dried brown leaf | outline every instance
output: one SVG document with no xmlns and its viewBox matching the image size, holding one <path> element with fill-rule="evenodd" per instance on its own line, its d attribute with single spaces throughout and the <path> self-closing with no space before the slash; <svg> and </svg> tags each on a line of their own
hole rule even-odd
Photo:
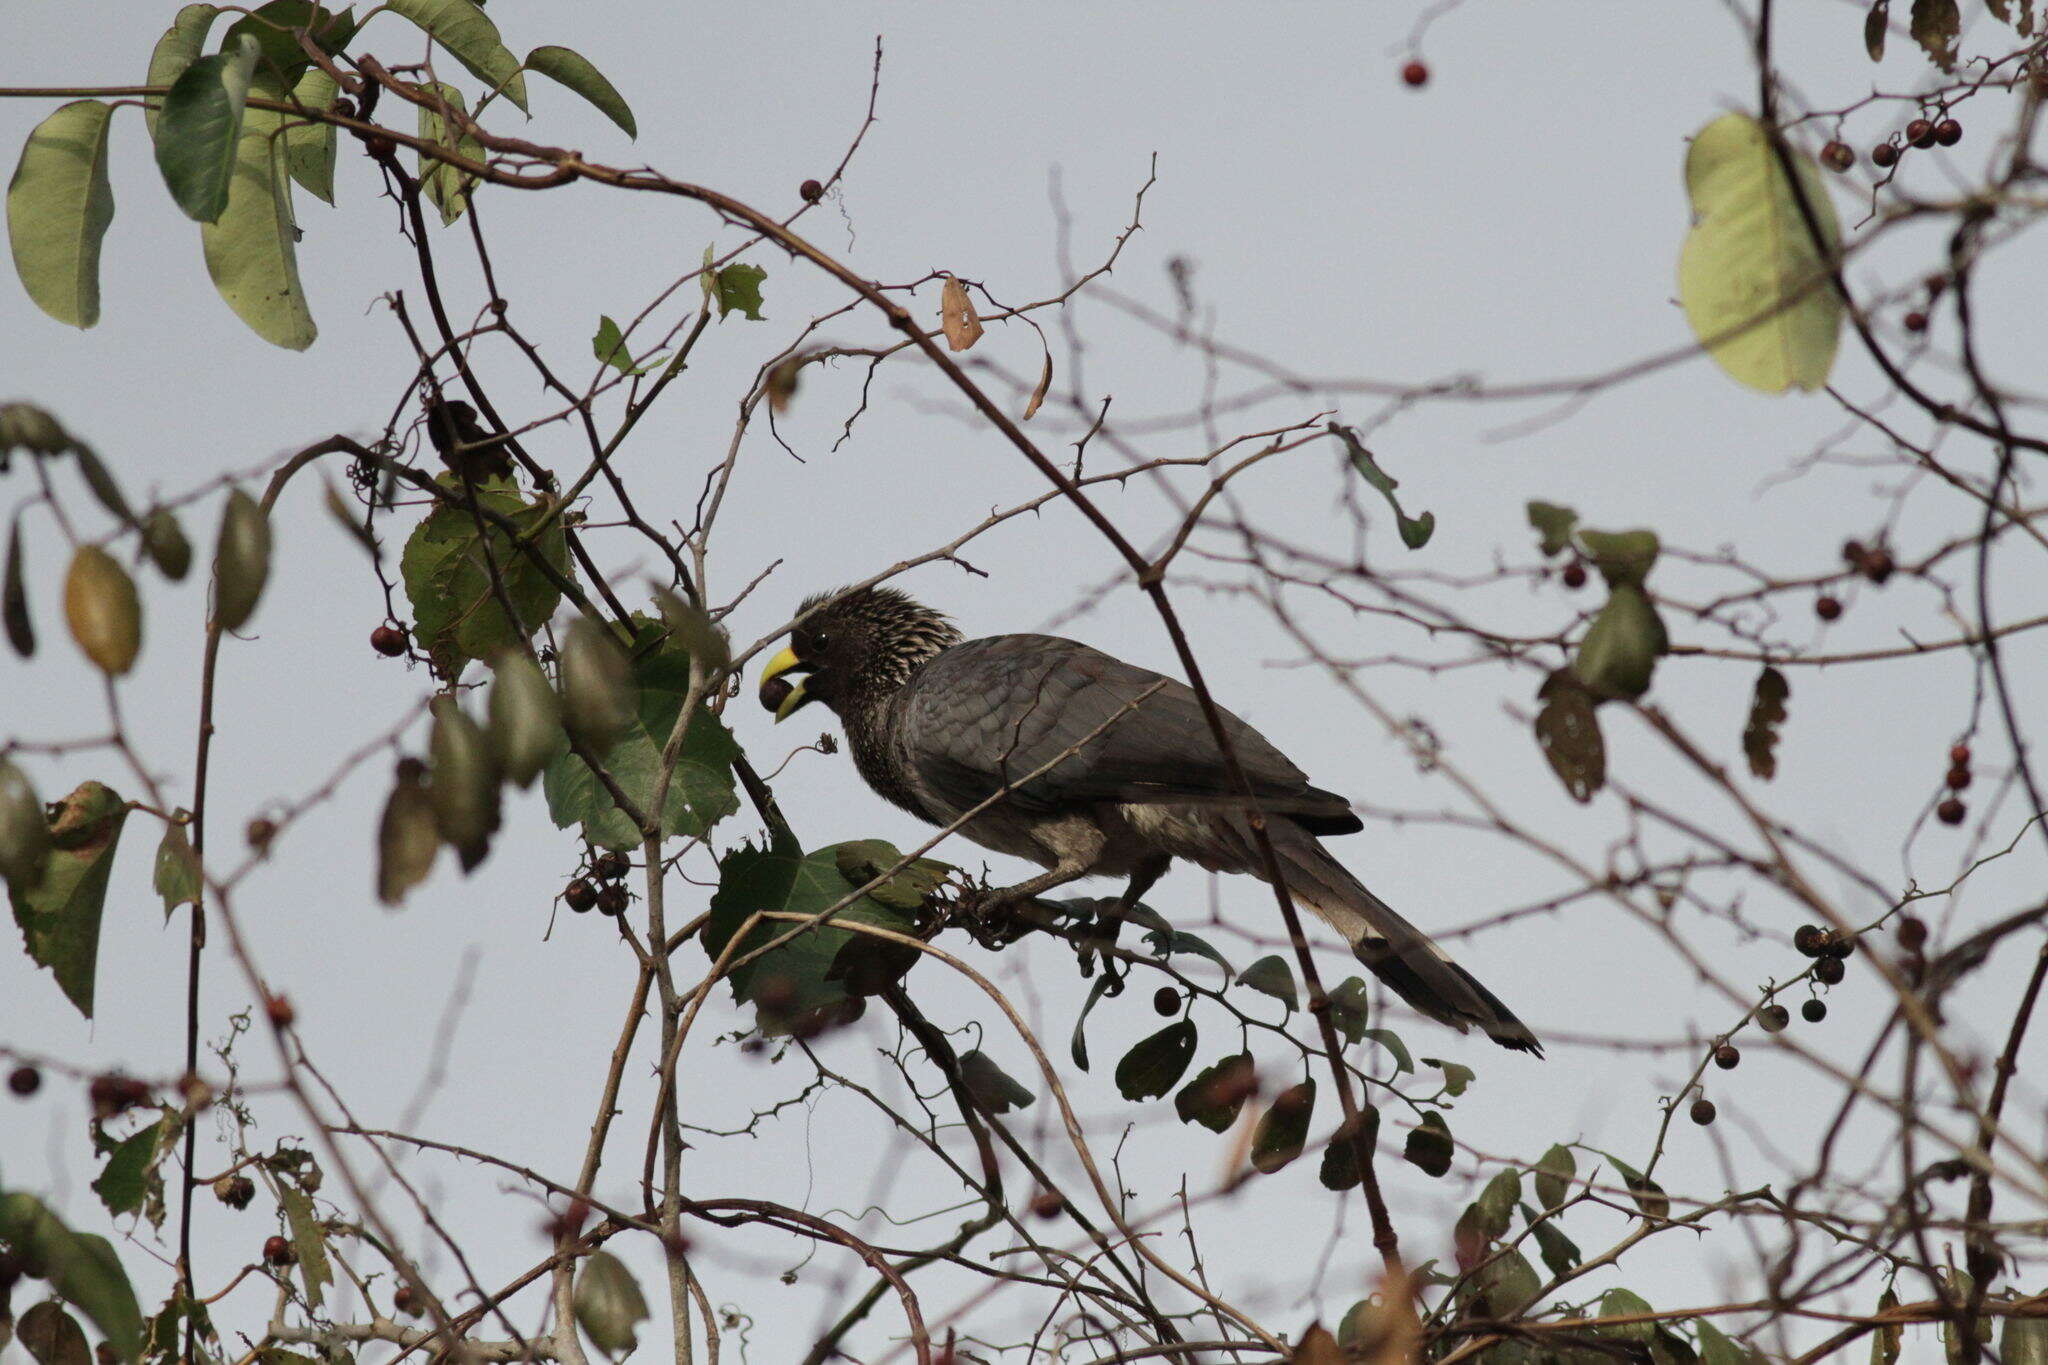
<svg viewBox="0 0 2048 1365">
<path fill-rule="evenodd" d="M 948 276 L 942 290 L 941 313 L 942 328 L 951 350 L 957 352 L 969 349 L 981 338 L 984 330 L 977 316 L 965 285 L 957 278 Z"/>
</svg>

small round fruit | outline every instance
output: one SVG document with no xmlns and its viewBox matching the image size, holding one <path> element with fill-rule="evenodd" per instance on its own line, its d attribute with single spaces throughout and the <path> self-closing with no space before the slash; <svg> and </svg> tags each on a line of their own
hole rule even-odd
<svg viewBox="0 0 2048 1365">
<path fill-rule="evenodd" d="M 41 1083 L 41 1074 L 38 1068 L 32 1065 L 25 1064 L 15 1067 L 10 1073 L 8 1079 L 8 1089 L 15 1096 L 25 1098 L 33 1095 L 39 1090 Z"/>
<path fill-rule="evenodd" d="M 1932 122 L 1925 119 L 1914 119 L 1908 123 L 1904 131 L 1904 136 L 1908 143 L 1917 148 L 1926 148 L 1935 145 L 1935 130 Z"/>
<path fill-rule="evenodd" d="M 370 134 L 363 138 L 365 148 L 372 157 L 381 160 L 396 155 L 396 145 L 394 140 L 381 134 Z"/>
<path fill-rule="evenodd" d="M 214 1182 L 213 1188 L 217 1198 L 225 1205 L 238 1211 L 247 1208 L 253 1200 L 256 1192 L 254 1181 L 246 1176 L 235 1175 L 224 1177 Z"/>
<path fill-rule="evenodd" d="M 1822 163 L 1828 168 L 1839 173 L 1852 169 L 1855 163 L 1855 152 L 1845 143 L 1837 139 L 1826 144 L 1822 149 L 1820 156 Z"/>
<path fill-rule="evenodd" d="M 1955 791 L 1960 791 L 1965 789 L 1971 784 L 1972 778 L 1971 770 L 1964 766 L 1958 766 L 1950 769 L 1945 776 L 1945 781 L 1948 788 Z"/>
<path fill-rule="evenodd" d="M 1066 1207 L 1065 1199 L 1055 1191 L 1041 1188 L 1031 1199 L 1031 1210 L 1037 1217 L 1048 1219 L 1058 1216 Z"/>
<path fill-rule="evenodd" d="M 1846 959 L 1854 954 L 1857 944 L 1857 938 L 1854 933 L 1831 931 L 1822 947 L 1822 956 L 1838 959 Z"/>
<path fill-rule="evenodd" d="M 1783 1030 L 1789 1023 L 1789 1011 L 1782 1005 L 1773 1003 L 1764 1007 L 1758 1011 L 1757 1020 L 1761 1028 L 1766 1032 L 1775 1033 Z"/>
<path fill-rule="evenodd" d="M 274 1027 L 281 1028 L 290 1027 L 295 1021 L 295 1010 L 288 997 L 281 994 L 269 994 L 265 1000 L 265 1013 Z"/>
<path fill-rule="evenodd" d="M 1822 620 L 1832 622 L 1841 616 L 1843 609 L 1842 603 L 1834 596 L 1824 594 L 1817 599 L 1814 607 L 1816 615 Z"/>
<path fill-rule="evenodd" d="M 1419 60 L 1410 60 L 1401 68 L 1401 80 L 1410 88 L 1419 88 L 1427 84 L 1430 77 L 1430 71 L 1426 64 Z"/>
<path fill-rule="evenodd" d="M 588 880 L 578 878 L 569 883 L 563 893 L 563 899 L 570 909 L 577 913 L 586 913 L 594 907 L 598 898 L 598 893 Z"/>
<path fill-rule="evenodd" d="M 1929 935 L 1925 922 L 1913 916 L 1902 916 L 1898 922 L 1895 931 L 1900 947 L 1906 952 L 1918 952 L 1924 945 Z"/>
<path fill-rule="evenodd" d="M 1936 809 L 1936 816 L 1942 823 L 1953 826 L 1962 824 L 1967 814 L 1967 809 L 1962 801 L 1952 796 L 1940 802 Z"/>
<path fill-rule="evenodd" d="M 1799 953 L 1810 958 L 1820 956 L 1827 942 L 1828 936 L 1827 931 L 1818 925 L 1806 924 L 1801 926 L 1794 932 L 1793 945 Z"/>
<path fill-rule="evenodd" d="M 1717 1114 L 1716 1107 L 1711 1100 L 1702 1097 L 1695 1100 L 1690 1107 L 1689 1115 L 1693 1123 L 1702 1126 L 1713 1124 Z"/>
<path fill-rule="evenodd" d="M 408 639 L 407 632 L 401 628 L 386 624 L 377 627 L 371 632 L 370 643 L 376 652 L 386 657 L 395 657 L 404 653 L 407 647 Z"/>
<path fill-rule="evenodd" d="M 1922 311 L 1915 310 L 1905 314 L 1901 321 L 1905 330 L 1916 334 L 1923 333 L 1927 330 L 1929 323 L 1928 315 Z"/>
<path fill-rule="evenodd" d="M 418 1296 L 411 1285 L 400 1285 L 394 1290 L 393 1297 L 394 1311 L 404 1316 L 413 1317 L 419 1316 L 421 1311 L 418 1301 Z"/>
<path fill-rule="evenodd" d="M 597 857 L 593 865 L 593 871 L 597 877 L 604 881 L 613 882 L 623 879 L 631 869 L 630 860 L 622 853 L 608 850 Z"/>
<path fill-rule="evenodd" d="M 1725 1043 L 1716 1047 L 1713 1054 L 1713 1060 L 1716 1066 L 1724 1070 L 1731 1070 L 1740 1063 L 1740 1051 L 1734 1045 Z"/>
<path fill-rule="evenodd" d="M 603 913 L 610 916 L 617 916 L 624 913 L 628 904 L 628 896 L 625 888 L 617 884 L 609 884 L 597 892 L 597 907 Z"/>
<path fill-rule="evenodd" d="M 1853 567 L 1860 566 L 1868 553 L 1868 549 L 1859 540 L 1851 539 L 1844 543 L 1841 554 L 1844 562 Z"/>
<path fill-rule="evenodd" d="M 817 179 L 805 179 L 800 186 L 800 197 L 807 203 L 815 204 L 822 199 L 824 192 L 824 186 Z"/>
<path fill-rule="evenodd" d="M 1566 588 L 1575 590 L 1584 586 L 1587 581 L 1587 571 L 1582 563 L 1575 561 L 1565 566 L 1561 574 L 1561 581 Z"/>
<path fill-rule="evenodd" d="M 1955 146 L 1961 139 L 1963 131 L 1959 122 L 1953 119 L 1943 119 L 1936 124 L 1934 131 L 1935 141 L 1943 146 Z"/>
<path fill-rule="evenodd" d="M 1827 1006 L 1823 1001 L 1817 998 L 1810 998 L 1801 1005 L 1802 1018 L 1811 1023 L 1818 1023 L 1824 1020 L 1827 1014 Z"/>
<path fill-rule="evenodd" d="M 1817 961 L 1812 970 L 1815 980 L 1826 985 L 1835 985 L 1840 983 L 1846 975 L 1846 968 L 1842 959 L 1834 957 L 1824 957 Z"/>
<path fill-rule="evenodd" d="M 1972 759 L 1972 752 L 1969 744 L 1959 742 L 1951 747 L 1949 754 L 1952 766 L 1965 767 L 1969 765 Z"/>
<path fill-rule="evenodd" d="M 250 848 L 260 853 L 266 851 L 278 831 L 274 821 L 265 817 L 256 817 L 248 822 L 245 828 L 245 838 Z"/>
<path fill-rule="evenodd" d="M 148 1086 L 135 1079 L 117 1074 L 106 1074 L 94 1078 L 88 1086 L 88 1097 L 95 1115 L 104 1119 L 121 1113 L 148 1099 Z"/>
<path fill-rule="evenodd" d="M 265 1262 L 274 1266 L 287 1266 L 296 1262 L 297 1254 L 289 1240 L 280 1235 L 272 1235 L 264 1242 L 262 1254 Z"/>
<path fill-rule="evenodd" d="M 1179 1011 L 1181 1003 L 1181 996 L 1173 987 L 1162 986 L 1154 993 L 1153 1002 L 1155 1013 L 1163 1017 L 1170 1017 Z"/>
<path fill-rule="evenodd" d="M 1870 156 L 1873 163 L 1880 168 L 1889 168 L 1895 165 L 1899 158 L 1899 148 L 1888 142 L 1876 145 L 1871 151 Z"/>
<path fill-rule="evenodd" d="M 1884 584 L 1895 570 L 1896 566 L 1888 550 L 1881 546 L 1868 552 L 1860 566 L 1861 571 L 1868 580 L 1879 585 Z"/>
</svg>

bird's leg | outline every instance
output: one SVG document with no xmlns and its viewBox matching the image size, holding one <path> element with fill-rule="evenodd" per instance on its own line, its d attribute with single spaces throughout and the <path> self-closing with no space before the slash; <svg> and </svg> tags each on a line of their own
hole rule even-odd
<svg viewBox="0 0 2048 1365">
<path fill-rule="evenodd" d="M 1099 911 L 1095 929 L 1089 934 L 1082 950 L 1083 974 L 1091 974 L 1091 955 L 1099 955 L 1106 980 L 1110 981 L 1109 994 L 1120 994 L 1125 973 L 1112 953 L 1126 915 L 1170 868 L 1171 857 L 1158 854 L 1135 867 L 1123 894 Z"/>
<path fill-rule="evenodd" d="M 986 947 L 1001 947 L 1021 936 L 1030 925 L 1017 921 L 1011 911 L 1045 891 L 1073 881 L 1088 874 L 1088 864 L 1077 860 L 1065 860 L 1046 872 L 1015 885 L 1000 888 L 968 887 L 960 895 L 959 904 L 970 932 Z"/>
</svg>

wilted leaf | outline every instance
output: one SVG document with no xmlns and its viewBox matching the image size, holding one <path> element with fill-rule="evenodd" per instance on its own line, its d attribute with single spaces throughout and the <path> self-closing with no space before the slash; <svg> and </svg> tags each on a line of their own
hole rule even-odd
<svg viewBox="0 0 2048 1365">
<path fill-rule="evenodd" d="M 1748 719 L 1742 737 L 1742 746 L 1752 774 L 1766 781 L 1775 776 L 1776 768 L 1775 750 L 1779 739 L 1778 726 L 1788 717 L 1785 703 L 1789 696 L 1789 683 L 1777 668 L 1766 665 L 1757 678 Z"/>
<path fill-rule="evenodd" d="M 5 756 L 0 754 L 0 878 L 4 878 L 10 889 L 26 893 L 41 884 L 51 847 L 50 831 L 40 799 L 24 774 Z"/>
<path fill-rule="evenodd" d="M 1575 1160 L 1570 1150 L 1560 1144 L 1553 1144 L 1537 1164 L 1533 1177 L 1534 1189 L 1541 1208 L 1546 1211 L 1558 1208 L 1568 1196 L 1570 1187 L 1576 1176 Z"/>
<path fill-rule="evenodd" d="M 1536 500 L 1527 503 L 1527 514 L 1530 525 L 1539 532 L 1539 547 L 1544 556 L 1554 556 L 1571 547 L 1573 530 L 1577 521 L 1577 514 L 1573 509 Z"/>
<path fill-rule="evenodd" d="M 576 1281 L 573 1299 L 575 1318 L 592 1344 L 605 1354 L 615 1358 L 636 1348 L 636 1326 L 650 1317 L 644 1297 L 631 1274 L 617 1257 L 606 1251 L 596 1251 L 586 1259 Z"/>
<path fill-rule="evenodd" d="M 1433 1111 L 1423 1115 L 1417 1126 L 1408 1133 L 1404 1146 L 1404 1159 L 1433 1177 L 1441 1177 L 1450 1169 L 1454 1151 L 1450 1131 L 1442 1115 Z"/>
<path fill-rule="evenodd" d="M 287 1182 L 280 1182 L 279 1189 L 290 1240 L 296 1253 L 299 1272 L 308 1300 L 316 1308 L 322 1304 L 324 1286 L 331 1283 L 333 1276 L 326 1252 L 324 1229 L 315 1212 L 310 1198 L 296 1186 Z"/>
<path fill-rule="evenodd" d="M 12 524 L 3 579 L 0 579 L 0 619 L 4 619 L 5 632 L 13 649 L 24 658 L 32 657 L 35 650 L 35 637 L 25 587 L 23 536 L 18 516 Z"/>
<path fill-rule="evenodd" d="M 1083 1072 L 1089 1071 L 1090 1064 L 1085 1035 L 1085 1022 L 1088 1015 L 1115 982 L 1113 978 L 1105 975 L 1098 978 L 1090 991 L 1078 1016 L 1070 1040 L 1070 1054 L 1076 1066 Z"/>
<path fill-rule="evenodd" d="M 1378 1110 L 1369 1103 L 1362 1103 L 1358 1115 L 1341 1123 L 1326 1145 L 1319 1173 L 1319 1181 L 1326 1188 L 1339 1193 L 1361 1184 L 1363 1170 L 1360 1155 L 1360 1146 L 1369 1155 L 1376 1142 L 1380 1119 Z"/>
<path fill-rule="evenodd" d="M 15 269 L 32 301 L 53 319 L 83 329 L 97 324 L 100 310 L 99 263 L 102 240 L 115 211 L 106 165 L 112 106 L 92 99 L 62 105 L 30 132 L 7 192 L 7 221 Z"/>
<path fill-rule="evenodd" d="M 565 579 L 569 577 L 568 551 L 560 517 L 551 517 L 551 504 L 527 502 L 509 489 L 473 488 L 480 507 L 507 519 L 520 532 L 522 543 L 517 549 L 503 530 L 487 521 L 487 533 L 479 537 L 475 515 L 466 507 L 438 504 L 409 537 L 401 558 L 401 572 L 414 615 L 414 634 L 443 676 L 453 676 L 468 660 L 492 658 L 526 638 L 554 614 L 561 591 L 533 560 L 536 555 Z M 492 586 L 493 566 L 518 617 L 517 628 L 508 620 Z M 437 480 L 453 491 L 461 488 L 453 474 Z M 546 522 L 546 528 L 528 542 L 534 528 Z"/>
<path fill-rule="evenodd" d="M 1541 1217 L 1524 1206 L 1523 1213 L 1539 1247 L 1539 1252 L 1546 1267 L 1555 1275 L 1562 1276 L 1576 1268 L 1582 1258 L 1579 1248 L 1558 1226 L 1555 1219 Z"/>
<path fill-rule="evenodd" d="M 1669 649 L 1669 637 L 1658 612 L 1642 587 L 1623 581 L 1612 586 L 1609 597 L 1581 641 L 1571 667 L 1574 674 L 1595 698 L 1638 698 L 1647 691 L 1657 662 Z"/>
<path fill-rule="evenodd" d="M 202 894 L 201 869 L 183 823 L 173 821 L 167 824 L 155 856 L 153 874 L 153 889 L 163 898 L 166 920 L 180 904 L 199 904 Z"/>
<path fill-rule="evenodd" d="M 399 761 L 394 786 L 381 816 L 377 852 L 377 890 L 380 901 L 387 906 L 398 906 L 410 889 L 426 878 L 441 846 L 432 803 L 422 780 L 424 766 L 417 758 Z"/>
<path fill-rule="evenodd" d="M 978 1105 L 993 1114 L 1000 1115 L 1029 1106 L 1036 1100 L 1033 1092 L 1010 1076 L 980 1050 L 976 1049 L 960 1055 L 959 1064 L 962 1083 Z"/>
<path fill-rule="evenodd" d="M 1453 1098 L 1462 1096 L 1469 1085 L 1475 1078 L 1475 1072 L 1468 1066 L 1440 1059 L 1424 1057 L 1422 1061 L 1439 1069 L 1443 1073 L 1445 1093 Z"/>
<path fill-rule="evenodd" d="M 724 627 L 713 620 L 705 610 L 668 589 L 656 587 L 655 597 L 664 623 L 669 627 L 673 643 L 682 649 L 709 674 L 727 669 L 731 661 L 731 644 Z"/>
<path fill-rule="evenodd" d="M 1627 584 L 1642 587 L 1661 552 L 1661 543 L 1655 532 L 1645 529 L 1622 532 L 1581 531 L 1578 539 L 1589 558 L 1611 587 Z"/>
<path fill-rule="evenodd" d="M 423 404 L 426 434 L 439 456 L 458 481 L 479 484 L 494 480 L 508 483 L 514 477 L 513 460 L 507 446 L 507 438 L 482 424 L 471 403 L 431 393 Z"/>
<path fill-rule="evenodd" d="M 980 339 L 984 331 L 974 308 L 966 285 L 955 277 L 948 276 L 942 289 L 941 312 L 941 326 L 950 350 L 957 352 L 967 350 Z"/>
<path fill-rule="evenodd" d="M 1535 737 L 1547 760 L 1574 799 L 1586 803 L 1604 785 L 1605 767 L 1604 741 L 1598 723 L 1594 699 L 1568 666 L 1548 676 L 1537 694 L 1543 705 L 1535 720 Z"/>
<path fill-rule="evenodd" d="M 156 1169 L 172 1148 L 183 1127 L 175 1115 L 168 1113 L 113 1146 L 100 1175 L 91 1184 L 110 1214 L 118 1216 L 150 1211 L 152 1224 L 160 1226 L 163 1219 L 162 1178 Z"/>
<path fill-rule="evenodd" d="M 1913 0 L 1910 19 L 1910 33 L 1935 64 L 1945 72 L 1951 72 L 1955 69 L 1960 28 L 1960 14 L 1957 0 Z"/>
<path fill-rule="evenodd" d="M 1402 508 L 1396 496 L 1398 482 L 1378 466 L 1373 456 L 1350 429 L 1333 422 L 1328 425 L 1328 430 L 1344 445 L 1354 469 L 1370 485 L 1384 496 L 1395 515 L 1400 536 L 1404 544 L 1411 550 L 1421 549 L 1432 536 L 1435 524 L 1433 512 L 1425 512 L 1418 518 L 1410 518 Z"/>
<path fill-rule="evenodd" d="M 39 1365 L 91 1365 L 92 1352 L 82 1327 L 56 1301 L 43 1301 L 32 1306 L 22 1314 L 14 1328 L 14 1335 Z"/>
<path fill-rule="evenodd" d="M 1843 307 L 1827 271 L 1840 249 L 1840 230 L 1821 174 L 1805 154 L 1788 146 L 1784 152 L 1798 172 L 1801 196 L 1818 229 L 1820 250 L 1763 126 L 1748 115 L 1730 112 L 1696 133 L 1684 169 L 1694 220 L 1680 260 L 1680 297 L 1694 333 L 1726 372 L 1745 385 L 1774 394 L 1795 387 L 1813 391 L 1825 385 L 1836 353 Z"/>
<path fill-rule="evenodd" d="M 1285 959 L 1276 954 L 1263 957 L 1249 965 L 1239 974 L 1237 984 L 1253 989 L 1280 1001 L 1292 1012 L 1297 1006 L 1297 993 L 1291 968 Z"/>
<path fill-rule="evenodd" d="M 444 226 L 455 221 L 467 207 L 476 177 L 453 164 L 420 153 L 419 172 L 422 189 L 438 211 Z M 443 115 L 442 110 L 424 105 L 419 107 L 418 130 L 421 140 L 438 145 L 469 161 L 482 163 L 487 155 L 481 143 L 457 120 Z M 450 112 L 460 114 L 467 109 L 460 91 L 444 83 L 422 83 L 421 90 L 437 95 Z"/>
<path fill-rule="evenodd" d="M 73 1232 L 34 1196 L 20 1192 L 0 1195 L 0 1242 L 12 1247 L 30 1263 L 43 1265 L 51 1288 L 90 1319 L 119 1356 L 132 1361 L 139 1351 L 142 1323 L 134 1292 L 111 1244 L 102 1236 Z"/>
<path fill-rule="evenodd" d="M 1239 1053 L 1224 1058 L 1197 1073 L 1175 1096 L 1176 1113 L 1182 1122 L 1196 1122 L 1216 1133 L 1225 1132 L 1237 1119 L 1247 1098 L 1256 1091 L 1256 1072 L 1253 1059 L 1249 1053 Z"/>
<path fill-rule="evenodd" d="M 527 69 L 549 77 L 585 99 L 632 138 L 637 138 L 637 124 L 629 105 L 607 78 L 587 59 L 567 47 L 549 45 L 534 48 L 528 55 L 525 65 Z"/>
<path fill-rule="evenodd" d="M 1875 0 L 1865 17 L 1864 30 L 1864 40 L 1867 54 L 1873 62 L 1881 61 L 1884 54 L 1888 29 L 1888 18 L 1889 0 Z"/>
<path fill-rule="evenodd" d="M 764 268 L 739 262 L 715 271 L 713 292 L 721 318 L 737 310 L 748 320 L 765 320 L 761 312 L 763 301 L 761 289 L 766 273 Z"/>
<path fill-rule="evenodd" d="M 1033 390 L 1021 415 L 1021 420 L 1028 421 L 1036 414 L 1048 393 L 1053 379 L 1053 363 L 1049 349 L 1045 354 L 1040 380 Z"/>
<path fill-rule="evenodd" d="M 214 613 L 223 630 L 236 631 L 250 619 L 267 583 L 271 556 L 271 534 L 268 516 L 258 502 L 245 491 L 235 487 L 228 495 L 218 539 L 214 563 Z"/>
<path fill-rule="evenodd" d="M 266 341 L 287 349 L 304 350 L 318 337 L 296 266 L 297 229 L 291 205 L 289 177 L 284 167 L 285 145 L 280 133 L 288 116 L 276 111 L 250 107 L 244 112 L 226 206 L 216 220 L 201 224 L 203 255 L 216 290 L 241 320 Z M 260 71 L 250 86 L 250 94 L 274 101 L 284 100 L 285 88 Z"/>
<path fill-rule="evenodd" d="M 231 30 L 221 52 L 194 61 L 184 69 L 163 99 L 154 133 L 157 164 L 173 199 L 188 218 L 207 224 L 217 221 L 227 206 L 248 95 L 261 46 L 254 37 Z"/>
<path fill-rule="evenodd" d="M 500 824 L 500 775 L 495 757 L 481 727 L 463 709 L 457 697 L 445 695 L 434 699 L 430 748 L 430 774 L 428 794 L 440 839 L 456 850 L 464 872 L 472 871 L 483 859 Z"/>
<path fill-rule="evenodd" d="M 1315 1103 L 1316 1083 L 1311 1078 L 1280 1092 L 1254 1129 L 1249 1158 L 1254 1169 L 1263 1174 L 1274 1173 L 1295 1160 L 1304 1150 Z"/>
<path fill-rule="evenodd" d="M 501 90 L 521 111 L 527 111 L 527 97 L 518 62 L 503 42 L 496 27 L 480 7 L 468 0 L 386 0 L 384 7 L 412 21 L 448 50 L 469 72 L 494 90 Z"/>
<path fill-rule="evenodd" d="M 563 743 L 560 701 L 536 659 L 524 651 L 512 650 L 498 656 L 488 701 L 488 737 L 493 755 L 505 778 L 522 788 L 529 787 Z"/>
<path fill-rule="evenodd" d="M 92 1017 L 98 943 L 108 881 L 127 806 L 115 791 L 95 781 L 86 781 L 60 802 L 49 828 L 51 848 L 40 885 L 30 888 L 11 883 L 10 898 L 31 959 L 52 971 L 64 993 L 86 1018 Z"/>
<path fill-rule="evenodd" d="M 1163 1096 L 1178 1082 L 1192 1060 L 1197 1042 L 1197 1030 L 1192 1020 L 1182 1018 L 1135 1044 L 1119 1061 L 1114 1075 L 1118 1089 L 1125 1099 L 1142 1100 Z"/>
<path fill-rule="evenodd" d="M 90 446 L 73 438 L 71 449 L 82 477 L 98 502 L 118 521 L 128 526 L 140 526 L 136 516 L 111 473 Z"/>
<path fill-rule="evenodd" d="M 175 515 L 169 509 L 159 508 L 150 514 L 143 525 L 143 545 L 152 562 L 170 581 L 181 581 L 189 571 L 192 558 L 192 548 Z"/>
<path fill-rule="evenodd" d="M 1904 1327 L 1898 1323 L 1877 1327 L 1872 1336 L 1871 1365 L 1895 1365 L 1900 1356 Z M 1888 1284 L 1878 1300 L 1876 1313 L 1881 1316 L 1898 1305 L 1899 1300 L 1894 1287 Z M 2002 1343 L 2001 1365 L 2010 1362 L 2017 1364 L 2010 1352 L 2010 1347 Z M 1701 1344 L 1704 1355 L 1707 1344 L 1706 1336 L 1702 1333 Z M 1748 1365 L 1738 1355 L 1734 1360 L 1734 1365 Z M 2021 1320 L 2009 1318 L 2007 1331 L 2009 1335 L 2011 1325 Z M 2042 1361 L 2030 1362 L 2029 1365 L 2044 1365 L 2048 1357 L 2044 1357 Z M 1702 1365 L 1719 1365 L 1716 1361 L 1706 1360 Z"/>
</svg>

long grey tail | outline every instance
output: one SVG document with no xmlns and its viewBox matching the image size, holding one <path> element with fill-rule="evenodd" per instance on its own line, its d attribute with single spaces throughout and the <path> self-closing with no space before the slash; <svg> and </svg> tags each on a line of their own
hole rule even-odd
<svg viewBox="0 0 2048 1365">
<path fill-rule="evenodd" d="M 1530 1029 L 1492 992 L 1419 929 L 1382 901 L 1325 851 L 1315 837 L 1282 819 L 1268 823 L 1287 884 L 1295 899 L 1343 935 L 1358 959 L 1412 1008 L 1463 1033 L 1475 1023 L 1500 1046 L 1543 1056 L 1543 1048 Z"/>
</svg>

